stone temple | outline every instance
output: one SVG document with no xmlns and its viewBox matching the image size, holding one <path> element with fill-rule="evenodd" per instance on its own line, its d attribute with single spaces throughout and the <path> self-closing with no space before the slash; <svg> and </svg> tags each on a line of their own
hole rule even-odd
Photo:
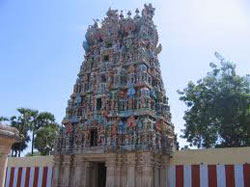
<svg viewBox="0 0 250 187">
<path fill-rule="evenodd" d="M 161 44 L 158 44 L 158 34 L 153 19 L 155 9 L 150 5 L 145 5 L 141 13 L 136 9 L 134 17 L 129 10 L 126 16 L 116 10 L 109 9 L 103 21 L 96 20 L 87 30 L 83 44 L 85 52 L 85 57 L 80 70 L 66 109 L 66 115 L 63 121 L 64 128 L 59 133 L 54 152 L 54 163 L 53 187 L 161 187 L 166 186 L 166 178 L 169 161 L 175 148 L 174 127 L 172 123 L 168 102 L 162 80 L 158 55 L 161 51 Z"/>
</svg>

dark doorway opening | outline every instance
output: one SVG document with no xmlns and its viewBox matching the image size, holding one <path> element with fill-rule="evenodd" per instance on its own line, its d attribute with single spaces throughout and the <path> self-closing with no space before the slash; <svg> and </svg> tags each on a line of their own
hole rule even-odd
<svg viewBox="0 0 250 187">
<path fill-rule="evenodd" d="M 105 55 L 104 57 L 104 61 L 107 62 L 109 61 L 109 55 Z"/>
<path fill-rule="evenodd" d="M 105 187 L 106 185 L 106 168 L 105 163 L 99 163 L 97 164 L 98 168 L 97 166 L 98 170 L 98 187 Z"/>
<path fill-rule="evenodd" d="M 101 98 L 97 98 L 96 101 L 96 109 L 97 111 L 101 110 L 102 106 L 102 99 Z"/>
<path fill-rule="evenodd" d="M 97 133 L 97 129 L 91 129 L 90 132 L 90 146 L 97 146 L 97 140 L 98 136 Z"/>
</svg>

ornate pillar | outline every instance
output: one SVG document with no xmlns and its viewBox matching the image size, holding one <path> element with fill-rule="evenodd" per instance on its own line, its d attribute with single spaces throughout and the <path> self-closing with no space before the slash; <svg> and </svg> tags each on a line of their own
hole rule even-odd
<svg viewBox="0 0 250 187">
<path fill-rule="evenodd" d="M 115 186 L 120 187 L 121 185 L 121 174 L 122 160 L 122 156 L 123 155 L 119 154 L 118 153 L 117 158 L 115 173 Z"/>
<path fill-rule="evenodd" d="M 54 157 L 53 176 L 52 183 L 52 187 L 57 187 L 61 184 L 59 184 L 60 180 L 60 176 L 61 174 L 60 169 L 62 162 L 62 156 L 60 155 L 55 155 Z"/>
<path fill-rule="evenodd" d="M 5 182 L 6 172 L 7 163 L 8 159 L 8 155 L 10 151 L 11 147 L 13 143 L 21 141 L 18 130 L 14 128 L 8 126 L 2 125 L 0 125 L 0 186 L 4 186 Z"/>
<path fill-rule="evenodd" d="M 154 187 L 160 187 L 160 166 L 161 162 L 160 157 L 162 155 L 158 154 L 155 154 L 154 157 L 154 163 L 153 167 L 154 173 L 153 172 L 154 180 Z"/>
<path fill-rule="evenodd" d="M 82 174 L 81 179 L 83 183 L 83 185 L 81 186 L 86 187 L 92 187 L 91 184 L 91 178 L 90 180 L 91 175 L 91 171 L 92 165 L 91 163 L 86 161 L 86 163 L 84 160 L 83 165 L 82 172 L 83 176 Z"/>
<path fill-rule="evenodd" d="M 114 154 L 109 154 L 107 157 L 106 164 L 107 170 L 106 183 L 106 187 L 116 187 L 115 184 L 115 178 L 116 162 L 116 155 Z"/>
<path fill-rule="evenodd" d="M 4 186 L 5 182 L 6 175 L 6 171 L 8 158 L 8 152 L 7 154 L 4 150 L 3 152 L 3 147 L 0 146 L 0 186 Z M 9 147 L 8 149 L 10 149 Z"/>
<path fill-rule="evenodd" d="M 126 187 L 127 181 L 127 170 L 126 159 L 126 155 L 124 154 L 120 155 L 122 156 L 122 163 L 121 168 L 120 181 L 121 187 Z"/>
<path fill-rule="evenodd" d="M 135 182 L 136 176 L 135 168 L 136 162 L 136 153 L 127 153 L 127 158 L 126 162 L 127 168 L 127 183 L 126 187 L 136 187 L 136 180 Z"/>
<path fill-rule="evenodd" d="M 161 158 L 160 174 L 160 187 L 165 187 L 167 186 L 167 182 L 168 170 L 170 160 L 169 156 L 165 155 L 164 154 Z"/>
<path fill-rule="evenodd" d="M 144 166 L 142 154 L 139 153 L 137 156 L 138 161 L 137 159 L 136 170 L 136 187 L 143 187 L 142 184 L 142 167 Z"/>
<path fill-rule="evenodd" d="M 91 166 L 90 171 L 91 169 L 90 174 L 90 184 L 91 182 L 90 187 L 98 187 L 98 181 L 99 183 L 98 178 L 98 164 L 96 163 L 91 163 Z"/>
<path fill-rule="evenodd" d="M 142 154 L 142 157 L 143 161 L 142 159 L 143 164 L 142 171 L 142 186 L 145 187 L 151 187 L 155 184 L 153 184 L 154 180 L 153 181 L 154 176 L 154 172 L 153 168 L 154 162 L 153 164 L 154 160 L 153 153 L 149 152 L 142 152 L 144 153 L 140 153 Z"/>
<path fill-rule="evenodd" d="M 70 155 L 64 155 L 63 157 L 62 168 L 61 166 L 62 175 L 62 179 L 60 176 L 60 181 L 62 181 L 62 184 L 59 186 L 64 187 L 69 187 L 70 185 L 70 178 L 71 162 L 72 156 Z"/>
<path fill-rule="evenodd" d="M 74 155 L 73 166 L 73 178 L 72 176 L 73 180 L 70 182 L 72 182 L 72 186 L 77 187 L 82 187 L 84 182 L 83 181 L 83 176 L 87 174 L 85 173 L 83 173 L 84 167 L 84 161 L 82 156 L 80 155 Z"/>
</svg>

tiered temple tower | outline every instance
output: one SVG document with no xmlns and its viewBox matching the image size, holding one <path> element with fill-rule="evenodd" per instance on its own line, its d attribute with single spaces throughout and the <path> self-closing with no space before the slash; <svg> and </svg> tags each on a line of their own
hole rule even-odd
<svg viewBox="0 0 250 187">
<path fill-rule="evenodd" d="M 71 96 L 66 109 L 66 115 L 62 123 L 66 126 L 59 134 L 55 149 L 55 170 L 53 182 L 53 187 L 62 186 L 93 187 L 97 186 L 118 187 L 151 187 L 166 186 L 166 172 L 169 158 L 174 150 L 174 129 L 171 119 L 168 102 L 163 85 L 158 57 L 161 50 L 161 44 L 158 44 L 158 33 L 152 19 L 155 9 L 150 4 L 145 6 L 140 16 L 138 8 L 136 9 L 134 18 L 128 11 L 127 17 L 115 10 L 109 9 L 103 21 L 95 20 L 94 25 L 89 26 L 83 46 L 85 53 L 85 58 L 82 64 Z"/>
</svg>

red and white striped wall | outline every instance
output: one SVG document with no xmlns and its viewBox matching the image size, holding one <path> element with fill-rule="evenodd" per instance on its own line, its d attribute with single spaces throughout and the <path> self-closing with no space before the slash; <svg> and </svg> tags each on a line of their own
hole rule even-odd
<svg viewBox="0 0 250 187">
<path fill-rule="evenodd" d="M 220 165 L 207 165 L 173 165 L 169 167 L 168 174 L 168 187 L 250 187 L 250 164 Z"/>
<path fill-rule="evenodd" d="M 51 187 L 52 179 L 52 167 L 8 167 L 7 170 L 6 176 L 5 187 Z"/>
<path fill-rule="evenodd" d="M 250 187 L 250 164 L 222 165 L 209 165 L 204 164 L 200 165 L 171 165 L 168 170 L 168 187 Z M 8 167 L 6 177 L 6 182 L 5 187 L 51 187 L 52 179 L 52 167 Z"/>
</svg>

